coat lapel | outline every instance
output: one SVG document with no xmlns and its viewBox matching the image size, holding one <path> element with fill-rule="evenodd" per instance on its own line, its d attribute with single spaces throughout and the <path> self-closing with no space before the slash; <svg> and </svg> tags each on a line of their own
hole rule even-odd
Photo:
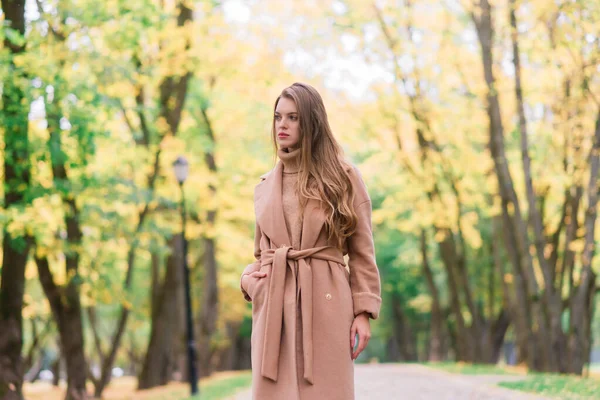
<svg viewBox="0 0 600 400">
<path fill-rule="evenodd" d="M 283 211 L 282 198 L 282 176 L 283 166 L 280 160 L 271 172 L 267 174 L 264 181 L 257 186 L 257 191 L 255 201 L 255 210 L 258 223 L 263 233 L 270 238 L 273 243 L 278 247 L 282 245 L 291 245 L 291 241 L 287 232 Z"/>
<path fill-rule="evenodd" d="M 255 209 L 258 223 L 263 233 L 278 247 L 282 245 L 291 245 L 291 240 L 288 234 L 283 212 L 282 191 L 282 185 L 283 165 L 280 160 L 271 172 L 265 175 L 265 180 L 256 187 Z M 301 244 L 301 249 L 307 249 L 315 246 L 325 221 L 325 214 L 320 201 L 310 199 L 307 203 L 303 213 Z"/>
<path fill-rule="evenodd" d="M 309 199 L 303 212 L 303 220 L 301 242 L 301 249 L 306 249 L 315 247 L 318 238 L 325 221 L 325 214 L 321 206 L 321 202 L 313 199 Z"/>
</svg>

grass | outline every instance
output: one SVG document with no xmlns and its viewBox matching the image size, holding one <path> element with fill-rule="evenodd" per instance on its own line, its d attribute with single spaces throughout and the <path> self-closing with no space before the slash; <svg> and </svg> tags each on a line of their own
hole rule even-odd
<svg viewBox="0 0 600 400">
<path fill-rule="evenodd" d="M 243 389 L 248 388 L 251 384 L 251 373 L 246 373 L 230 377 L 223 381 L 218 381 L 208 382 L 204 385 L 201 384 L 200 391 L 200 396 L 195 396 L 191 399 L 214 400 L 223 399 L 232 395 Z M 188 399 L 190 397 L 184 397 L 184 399 Z"/>
<path fill-rule="evenodd" d="M 200 380 L 200 397 L 191 398 L 189 384 L 181 382 L 172 382 L 167 385 L 147 390 L 136 391 L 137 381 L 134 377 L 125 377 L 112 380 L 110 385 L 103 394 L 103 400 L 192 400 L 196 399 L 209 400 L 221 400 L 233 395 L 243 389 L 250 387 L 251 383 L 251 373 L 247 371 L 229 371 L 215 373 L 210 377 Z M 29 400 L 63 400 L 65 395 L 65 386 L 55 387 L 45 382 L 37 382 L 33 384 L 25 384 L 24 389 L 25 398 Z M 88 392 L 93 394 L 93 387 L 89 386 Z"/>
<path fill-rule="evenodd" d="M 522 380 L 507 382 L 502 382 L 497 385 L 505 388 L 538 394 L 549 397 L 554 397 L 563 400 L 600 399 L 600 380 L 595 371 L 598 371 L 600 366 L 596 364 L 591 367 L 592 376 L 588 378 L 584 378 L 572 375 L 564 375 L 545 373 L 528 373 L 526 369 L 521 367 L 486 365 L 444 362 L 445 363 L 425 363 L 425 365 L 451 373 L 467 375 L 504 375 L 509 376 L 520 375 L 524 376 Z"/>
<path fill-rule="evenodd" d="M 567 400 L 584 399 L 598 399 L 600 396 L 600 379 L 592 378 L 584 378 L 566 375 L 532 373 L 527 375 L 527 379 L 516 382 L 503 382 L 498 385 L 502 387 L 554 397 Z"/>
</svg>

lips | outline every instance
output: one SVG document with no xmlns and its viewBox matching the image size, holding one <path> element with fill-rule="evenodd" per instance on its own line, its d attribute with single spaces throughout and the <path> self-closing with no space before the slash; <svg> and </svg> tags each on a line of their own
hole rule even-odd
<svg viewBox="0 0 600 400">
<path fill-rule="evenodd" d="M 281 132 L 279 134 L 278 132 L 278 137 L 283 138 L 287 137 L 290 135 Z"/>
</svg>

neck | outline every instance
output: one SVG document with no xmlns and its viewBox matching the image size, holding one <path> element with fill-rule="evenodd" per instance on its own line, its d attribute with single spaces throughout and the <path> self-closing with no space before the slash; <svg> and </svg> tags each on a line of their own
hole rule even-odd
<svg viewBox="0 0 600 400">
<path fill-rule="evenodd" d="M 284 173 L 295 173 L 299 171 L 301 148 L 279 148 L 277 153 L 283 164 L 284 168 Z"/>
</svg>

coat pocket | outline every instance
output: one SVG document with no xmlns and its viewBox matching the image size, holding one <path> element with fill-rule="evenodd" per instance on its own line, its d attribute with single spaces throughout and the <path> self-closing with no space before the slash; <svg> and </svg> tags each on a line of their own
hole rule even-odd
<svg viewBox="0 0 600 400">
<path fill-rule="evenodd" d="M 253 300 L 254 298 L 254 290 L 256 285 L 260 279 L 258 278 L 253 277 L 249 278 L 249 284 L 248 282 L 247 292 L 251 299 Z"/>
<path fill-rule="evenodd" d="M 252 278 L 248 285 L 248 293 L 251 298 L 254 304 L 260 298 L 264 297 L 261 292 L 264 291 L 264 286 L 267 285 L 267 291 L 269 283 L 271 270 L 270 265 L 265 265 L 261 267 L 260 272 L 266 272 L 268 276 L 260 278 Z"/>
<path fill-rule="evenodd" d="M 262 280 L 263 281 L 267 279 L 266 277 L 261 278 L 257 278 L 253 277 L 254 278 L 251 278 L 248 284 L 248 288 L 247 292 L 250 297 L 252 300 L 252 302 L 254 302 L 256 297 L 256 294 L 259 293 L 260 288 L 263 284 Z"/>
</svg>

